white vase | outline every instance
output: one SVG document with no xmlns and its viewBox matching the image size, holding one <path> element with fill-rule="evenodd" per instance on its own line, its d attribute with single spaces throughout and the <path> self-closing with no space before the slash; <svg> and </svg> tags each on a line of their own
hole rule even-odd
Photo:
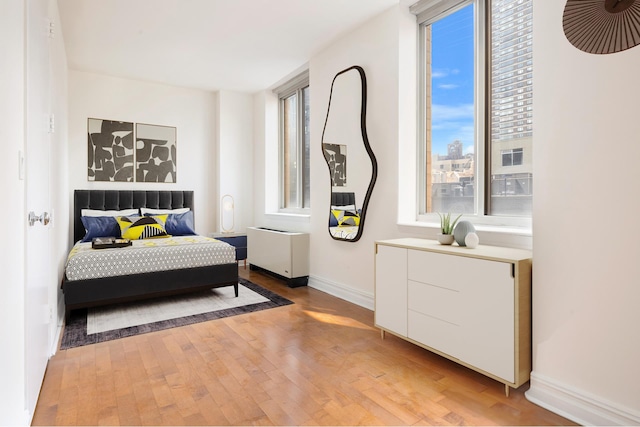
<svg viewBox="0 0 640 427">
<path fill-rule="evenodd" d="M 475 232 L 471 232 L 466 235 L 465 239 L 465 243 L 467 247 L 473 249 L 477 247 L 479 243 L 479 237 Z"/>
<path fill-rule="evenodd" d="M 454 240 L 454 236 L 451 234 L 446 234 L 438 233 L 437 238 L 438 242 L 443 245 L 450 245 L 452 244 Z"/>
</svg>

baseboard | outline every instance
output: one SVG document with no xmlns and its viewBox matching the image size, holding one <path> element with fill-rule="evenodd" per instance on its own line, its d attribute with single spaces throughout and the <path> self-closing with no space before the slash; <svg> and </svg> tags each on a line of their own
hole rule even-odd
<svg viewBox="0 0 640 427">
<path fill-rule="evenodd" d="M 527 399 L 536 404 L 582 425 L 640 425 L 640 414 L 628 408 L 624 408 L 583 391 L 561 383 L 543 375 L 537 374 L 534 370 L 531 374 L 530 389 L 524 393 Z"/>
<path fill-rule="evenodd" d="M 22 418 L 23 422 L 22 422 L 18 425 L 27 426 L 31 426 L 33 419 L 34 413 L 30 413 L 26 409 L 23 411 Z"/>
<path fill-rule="evenodd" d="M 341 283 L 334 282 L 330 280 L 316 276 L 309 276 L 308 286 L 314 288 L 352 303 L 361 306 L 370 310 L 374 310 L 374 294 L 358 290 Z"/>
<path fill-rule="evenodd" d="M 62 335 L 63 319 L 57 319 L 54 335 L 50 339 L 51 344 L 51 348 L 49 350 L 49 358 L 55 355 L 59 346 L 59 343 Z"/>
</svg>

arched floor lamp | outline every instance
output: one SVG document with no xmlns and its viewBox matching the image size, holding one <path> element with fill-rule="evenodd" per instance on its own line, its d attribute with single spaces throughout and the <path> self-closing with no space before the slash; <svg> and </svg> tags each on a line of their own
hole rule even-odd
<svg viewBox="0 0 640 427">
<path fill-rule="evenodd" d="M 634 0 L 568 0 L 563 13 L 563 28 L 568 41 L 577 48 L 585 52 L 595 54 L 607 54 L 614 53 L 629 49 L 640 44 L 640 1 Z"/>
</svg>

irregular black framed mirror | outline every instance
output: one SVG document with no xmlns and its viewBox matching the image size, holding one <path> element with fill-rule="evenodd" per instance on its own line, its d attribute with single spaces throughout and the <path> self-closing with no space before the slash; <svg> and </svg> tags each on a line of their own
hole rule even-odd
<svg viewBox="0 0 640 427">
<path fill-rule="evenodd" d="M 329 169 L 331 192 L 328 230 L 333 239 L 342 241 L 355 242 L 361 238 L 364 228 L 368 204 L 377 178 L 377 161 L 369 143 L 366 128 L 367 84 L 365 72 L 361 66 L 353 66 L 337 73 L 332 81 L 326 117 L 322 135 L 322 150 Z"/>
</svg>

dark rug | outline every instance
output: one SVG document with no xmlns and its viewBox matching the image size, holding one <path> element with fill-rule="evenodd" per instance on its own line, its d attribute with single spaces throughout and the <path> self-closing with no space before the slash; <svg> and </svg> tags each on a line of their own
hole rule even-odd
<svg viewBox="0 0 640 427">
<path fill-rule="evenodd" d="M 239 300 L 234 297 L 232 286 L 176 296 L 164 297 L 109 306 L 76 310 L 72 311 L 70 317 L 65 326 L 60 348 L 62 350 L 126 337 L 237 315 L 293 304 L 290 300 L 247 280 L 239 278 Z M 115 325 L 121 321 L 124 312 L 134 313 L 134 320 L 139 313 L 144 317 L 147 312 L 151 313 L 150 318 L 159 312 L 167 313 L 169 307 L 190 306 L 198 306 L 202 307 L 193 314 L 183 314 L 178 317 L 155 321 L 129 326 L 88 333 L 88 322 L 90 331 L 94 327 L 95 321 L 88 321 L 88 316 L 101 316 L 102 324 Z M 247 304 L 226 308 L 227 302 L 234 305 L 246 300 Z"/>
</svg>

